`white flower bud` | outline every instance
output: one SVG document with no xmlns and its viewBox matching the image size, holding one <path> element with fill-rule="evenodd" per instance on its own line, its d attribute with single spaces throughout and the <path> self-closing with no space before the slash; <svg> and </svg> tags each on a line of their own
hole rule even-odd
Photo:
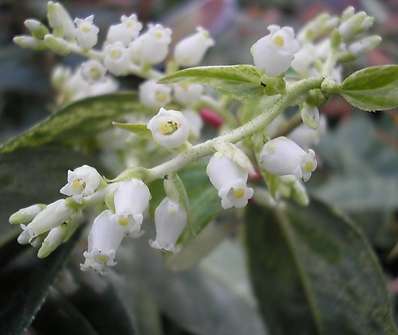
<svg viewBox="0 0 398 335">
<path fill-rule="evenodd" d="M 129 15 L 131 16 L 122 15 L 121 19 L 121 23 L 110 26 L 107 35 L 106 39 L 106 43 L 113 43 L 119 41 L 123 43 L 127 47 L 131 41 L 133 41 L 139 34 L 143 26 L 138 20 L 136 14 Z"/>
<path fill-rule="evenodd" d="M 368 36 L 361 39 L 349 45 L 348 49 L 352 54 L 357 55 L 363 54 L 368 52 L 372 50 L 378 46 L 381 43 L 382 39 L 381 37 L 377 35 L 372 35 L 374 36 Z"/>
<path fill-rule="evenodd" d="M 61 65 L 57 65 L 52 72 L 51 77 L 51 82 L 54 87 L 58 90 L 62 90 L 65 84 L 71 77 L 71 70 L 68 68 Z"/>
<path fill-rule="evenodd" d="M 317 164 L 314 151 L 310 149 L 306 152 L 301 147 L 291 140 L 285 137 L 278 137 L 267 142 L 261 151 L 260 156 L 260 163 L 263 168 L 270 173 L 281 176 L 288 175 L 294 175 L 298 178 L 308 181 L 312 173 L 316 168 Z"/>
<path fill-rule="evenodd" d="M 212 185 L 218 190 L 218 194 L 221 199 L 223 209 L 227 209 L 232 207 L 241 208 L 247 205 L 248 200 L 253 196 L 253 189 L 247 187 L 248 172 L 242 168 L 229 158 L 218 152 L 212 156 L 207 166 L 207 170 L 206 171 Z"/>
<path fill-rule="evenodd" d="M 147 127 L 152 133 L 153 138 L 158 144 L 167 148 L 176 148 L 184 144 L 188 138 L 190 129 L 189 123 L 181 112 L 173 110 L 167 110 L 162 107 L 157 115 L 156 115 L 148 122 Z"/>
<path fill-rule="evenodd" d="M 159 108 L 164 106 L 168 104 L 171 100 L 171 89 L 168 85 L 159 84 L 154 80 L 148 80 L 139 86 L 139 98 L 141 103 L 148 107 L 153 108 Z"/>
<path fill-rule="evenodd" d="M 296 128 L 289 134 L 288 138 L 289 138 L 296 143 L 305 150 L 307 150 L 318 144 L 320 140 L 321 135 L 325 133 L 327 129 L 327 121 L 325 116 L 321 114 L 319 123 L 319 127 L 316 129 L 311 128 L 304 124 L 303 124 Z"/>
<path fill-rule="evenodd" d="M 23 231 L 20 236 L 24 236 L 29 242 L 34 238 L 41 234 L 46 232 L 60 225 L 68 220 L 75 211 L 70 207 L 68 205 L 64 198 L 48 205 L 46 208 L 36 215 L 29 225 L 26 226 L 22 225 L 21 227 Z"/>
<path fill-rule="evenodd" d="M 97 44 L 98 38 L 99 29 L 94 23 L 94 15 L 90 15 L 90 16 L 84 19 L 76 18 L 74 22 L 76 26 L 76 38 L 79 45 L 84 49 L 90 49 Z"/>
<path fill-rule="evenodd" d="M 177 252 L 176 242 L 187 224 L 187 214 L 184 208 L 179 204 L 166 197 L 161 202 L 155 211 L 155 217 L 156 239 L 150 242 L 151 247 L 166 250 L 172 252 Z"/>
<path fill-rule="evenodd" d="M 316 50 L 313 44 L 305 44 L 294 56 L 294 58 L 291 64 L 292 68 L 297 72 L 302 75 L 308 75 L 311 66 L 315 60 L 316 58 Z"/>
<path fill-rule="evenodd" d="M 170 28 L 166 28 L 159 24 L 155 25 L 150 25 L 147 31 L 141 35 L 130 44 L 129 51 L 129 59 L 133 62 L 142 65 L 154 65 L 160 63 L 166 59 L 168 52 L 168 47 L 171 41 L 171 36 L 172 32 Z"/>
<path fill-rule="evenodd" d="M 36 216 L 38 214 L 44 209 L 46 208 L 46 205 L 42 204 L 36 204 L 25 208 L 23 208 L 19 210 L 10 216 L 9 221 L 12 224 L 23 224 L 25 225 L 31 222 Z"/>
<path fill-rule="evenodd" d="M 76 201 L 80 201 L 83 197 L 91 195 L 98 190 L 103 180 L 101 176 L 95 168 L 85 165 L 77 168 L 72 171 L 70 170 L 68 171 L 67 184 L 61 188 L 60 193 L 64 194 L 68 196 L 73 196 Z"/>
<path fill-rule="evenodd" d="M 285 176 L 280 177 L 282 182 L 286 184 L 290 187 L 290 197 L 294 200 L 299 204 L 303 206 L 307 206 L 309 203 L 309 198 L 305 187 L 301 181 L 295 176 L 289 175 Z"/>
<path fill-rule="evenodd" d="M 355 8 L 353 6 L 349 6 L 342 12 L 341 19 L 342 21 L 346 21 L 348 18 L 352 17 L 355 13 Z"/>
<path fill-rule="evenodd" d="M 174 95 L 177 101 L 182 104 L 188 106 L 189 106 L 195 103 L 201 98 L 203 91 L 203 86 L 199 84 L 191 84 L 184 83 L 180 84 L 175 84 L 174 87 Z"/>
<path fill-rule="evenodd" d="M 13 42 L 20 47 L 23 48 L 31 49 L 36 50 L 40 50 L 45 49 L 45 46 L 42 41 L 34 37 L 29 36 L 25 35 L 19 35 L 21 36 L 16 36 L 13 38 Z"/>
<path fill-rule="evenodd" d="M 45 35 L 49 33 L 49 31 L 47 27 L 40 22 L 34 19 L 28 19 L 24 21 L 24 23 L 25 27 L 29 30 L 33 37 L 37 38 L 38 39 L 43 39 Z"/>
<path fill-rule="evenodd" d="M 350 17 L 346 20 L 341 23 L 338 29 L 341 36 L 344 41 L 349 41 L 353 39 L 357 35 L 366 31 L 373 25 L 374 19 L 366 14 L 365 12 L 361 11 Z"/>
<path fill-rule="evenodd" d="M 268 26 L 269 34 L 263 37 L 254 43 L 250 50 L 256 67 L 264 71 L 268 75 L 273 76 L 277 76 L 285 72 L 290 66 L 295 54 L 299 49 L 299 44 L 295 37 L 293 28 L 289 27 L 281 27 L 274 25 Z"/>
<path fill-rule="evenodd" d="M 114 42 L 105 46 L 104 51 L 104 64 L 107 69 L 113 74 L 117 76 L 124 75 L 128 73 L 130 63 L 127 51 L 128 49 L 124 46 L 122 42 Z"/>
<path fill-rule="evenodd" d="M 304 103 L 300 111 L 302 120 L 304 124 L 311 128 L 316 129 L 319 127 L 320 120 L 320 116 L 318 108 L 316 106 L 312 106 L 306 103 Z"/>
<path fill-rule="evenodd" d="M 88 238 L 88 250 L 83 253 L 85 260 L 84 264 L 81 264 L 81 269 L 85 271 L 92 269 L 100 273 L 104 273 L 106 268 L 112 266 L 116 265 L 115 258 L 117 250 L 118 250 L 123 239 L 127 233 L 127 227 L 119 224 L 117 221 L 117 216 L 109 210 L 105 210 L 99 215 L 95 219 L 92 225 Z"/>
<path fill-rule="evenodd" d="M 139 234 L 143 218 L 143 214 L 149 205 L 149 201 L 151 198 L 150 192 L 145 183 L 137 179 L 132 179 L 132 180 L 119 183 L 114 195 L 114 200 L 115 212 L 118 217 L 118 224 L 127 226 L 130 234 L 133 236 L 137 236 Z"/>
<path fill-rule="evenodd" d="M 89 83 L 93 84 L 94 83 L 102 81 L 105 79 L 106 69 L 103 65 L 103 64 L 96 60 L 91 60 L 84 62 L 81 66 L 81 74 L 84 79 Z"/>
<path fill-rule="evenodd" d="M 66 10 L 60 3 L 49 1 L 47 5 L 47 17 L 50 25 L 53 29 L 53 33 L 58 37 L 64 37 L 71 40 L 75 38 L 75 27 L 73 22 L 69 14 Z"/>
<path fill-rule="evenodd" d="M 200 136 L 201 130 L 203 126 L 203 122 L 201 117 L 200 116 L 197 111 L 191 110 L 184 110 L 183 113 L 184 117 L 186 118 L 188 122 L 190 127 L 190 131 L 191 135 L 195 138 L 199 138 Z"/>
<path fill-rule="evenodd" d="M 71 52 L 71 48 L 69 44 L 62 38 L 56 37 L 55 36 L 51 34 L 47 34 L 44 38 L 44 43 L 46 47 L 55 53 L 61 55 L 66 55 L 70 53 Z"/>
<path fill-rule="evenodd" d="M 215 44 L 208 31 L 201 27 L 197 27 L 197 32 L 183 39 L 179 42 L 177 44 L 174 51 L 174 57 L 177 64 L 181 66 L 195 66 L 199 64 L 202 60 L 207 50 Z"/>
</svg>

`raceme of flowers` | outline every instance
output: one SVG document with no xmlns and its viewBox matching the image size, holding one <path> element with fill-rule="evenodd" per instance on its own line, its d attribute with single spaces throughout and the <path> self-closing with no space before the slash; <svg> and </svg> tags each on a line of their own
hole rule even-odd
<svg viewBox="0 0 398 335">
<path fill-rule="evenodd" d="M 326 119 L 318 111 L 323 99 L 300 99 L 296 104 L 303 123 L 283 136 L 273 136 L 287 121 L 281 110 L 269 120 L 260 115 L 247 124 L 236 124 L 237 120 L 228 112 L 218 116 L 227 106 L 221 97 L 209 94 L 203 85 L 195 83 L 162 84 L 157 81 L 165 75 L 153 67 L 163 63 L 174 72 L 181 67 L 192 67 L 201 63 L 208 49 L 216 44 L 208 31 L 200 27 L 192 34 L 177 43 L 173 53 L 168 53 L 172 39 L 172 30 L 160 24 L 150 24 L 145 28 L 135 14 L 123 15 L 118 23 L 110 26 L 102 47 L 97 50 L 99 29 L 96 25 L 94 16 L 73 19 L 61 4 L 50 1 L 48 5 L 48 27 L 34 19 L 25 20 L 25 24 L 31 35 L 16 36 L 13 41 L 22 47 L 40 50 L 49 50 L 62 55 L 76 53 L 88 58 L 75 71 L 59 65 L 53 72 L 52 81 L 61 104 L 87 97 L 116 91 L 119 85 L 113 77 L 134 74 L 146 80 L 139 86 L 139 99 L 144 107 L 155 112 L 143 120 L 152 144 L 174 156 L 170 160 L 150 169 L 139 168 L 139 158 L 135 170 L 126 169 L 112 182 L 101 176 L 95 168 L 85 165 L 68 172 L 67 182 L 59 191 L 67 197 L 48 204 L 36 204 L 19 210 L 10 217 L 10 223 L 19 225 L 22 229 L 17 242 L 38 247 L 38 257 L 46 257 L 69 239 L 79 227 L 86 223 L 88 208 L 97 210 L 88 235 L 88 244 L 81 270 L 94 270 L 102 274 L 117 263 L 117 252 L 124 240 L 140 238 L 143 233 L 142 226 L 152 198 L 148 184 L 154 180 L 165 177 L 165 196 L 156 207 L 154 214 L 155 236 L 148 243 L 154 248 L 176 253 L 180 250 L 179 239 L 189 224 L 189 211 L 175 177 L 179 169 L 200 158 L 210 156 L 206 170 L 210 183 L 216 189 L 222 209 L 244 208 L 256 194 L 250 182 L 255 174 L 270 174 L 278 184 L 272 195 L 275 206 L 285 198 L 290 198 L 305 206 L 309 201 L 303 182 L 307 182 L 317 167 L 317 159 L 313 149 L 326 129 Z M 250 50 L 255 67 L 268 78 L 281 78 L 286 84 L 286 92 L 294 92 L 294 84 L 313 78 L 316 85 L 300 93 L 305 97 L 312 88 L 321 89 L 323 81 L 341 83 L 341 62 L 354 58 L 376 47 L 381 41 L 380 36 L 367 36 L 366 33 L 373 23 L 373 19 L 363 12 L 357 12 L 349 6 L 340 17 L 323 14 L 308 23 L 296 35 L 292 27 L 268 26 L 268 33 L 253 44 Z M 220 136 L 194 146 L 189 142 L 200 138 L 204 121 L 219 128 L 223 122 Z M 199 109 L 203 105 L 211 107 L 217 112 Z M 116 147 L 122 149 L 126 141 L 122 139 Z"/>
</svg>

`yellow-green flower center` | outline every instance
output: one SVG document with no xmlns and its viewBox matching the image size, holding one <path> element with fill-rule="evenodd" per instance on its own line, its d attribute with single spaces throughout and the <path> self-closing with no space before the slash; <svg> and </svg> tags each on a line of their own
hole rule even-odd
<svg viewBox="0 0 398 335">
<path fill-rule="evenodd" d="M 283 47 L 285 43 L 285 41 L 283 37 L 284 36 L 278 35 L 276 35 L 273 39 L 274 43 L 279 47 Z"/>
<path fill-rule="evenodd" d="M 106 255 L 96 255 L 95 260 L 96 258 L 96 261 L 105 265 L 108 261 L 109 257 Z"/>
<path fill-rule="evenodd" d="M 178 130 L 179 126 L 178 122 L 170 120 L 160 124 L 159 129 L 160 133 L 164 135 L 170 135 L 174 133 L 174 132 Z"/>
<path fill-rule="evenodd" d="M 122 216 L 124 217 L 120 217 L 118 220 L 118 223 L 123 226 L 124 226 L 128 225 L 129 221 L 128 222 L 128 217 L 126 216 Z"/>
<path fill-rule="evenodd" d="M 232 194 L 233 192 L 234 197 L 238 199 L 243 198 L 245 194 L 245 190 L 242 188 L 234 188 Z"/>
<path fill-rule="evenodd" d="M 80 179 L 76 179 L 72 181 L 71 186 L 72 190 L 75 192 L 82 192 L 86 185 L 86 183 Z"/>
</svg>

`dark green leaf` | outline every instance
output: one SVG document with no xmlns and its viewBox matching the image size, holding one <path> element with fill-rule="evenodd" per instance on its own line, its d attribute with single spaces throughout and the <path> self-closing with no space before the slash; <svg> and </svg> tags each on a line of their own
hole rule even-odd
<svg viewBox="0 0 398 335">
<path fill-rule="evenodd" d="M 199 83 L 208 85 L 226 94 L 229 94 L 239 99 L 247 98 L 253 96 L 260 96 L 265 94 L 265 87 L 261 85 L 261 78 L 262 74 L 252 65 L 232 65 L 230 66 L 207 66 L 185 69 L 174 73 L 161 79 L 159 82 L 168 84 L 185 82 L 190 83 Z"/>
<path fill-rule="evenodd" d="M 392 109 L 398 107 L 398 65 L 386 65 L 382 66 L 369 67 L 358 71 L 352 74 L 343 81 L 341 93 L 348 102 L 357 108 L 368 111 L 383 110 Z"/>
<path fill-rule="evenodd" d="M 392 318 L 392 310 L 384 279 L 376 258 L 362 234 L 353 223 L 348 221 L 322 203 L 313 199 L 310 205 L 306 208 L 290 205 L 284 210 L 274 211 L 252 206 L 247 213 L 247 242 L 250 270 L 254 289 L 265 321 L 272 335 L 284 334 L 307 335 L 317 334 L 328 335 L 344 334 L 356 335 L 379 335 L 383 334 L 394 335 L 398 334 Z"/>
<path fill-rule="evenodd" d="M 130 92 L 128 93 L 120 93 L 88 98 L 71 104 L 52 114 L 47 118 L 23 133 L 9 140 L 0 147 L 0 152 L 5 153 L 28 147 L 34 147 L 56 142 L 71 143 L 75 143 L 79 140 L 91 138 L 99 132 L 112 127 L 112 121 L 120 119 L 124 114 L 136 112 L 145 112 L 148 110 L 139 103 L 136 93 Z"/>
</svg>

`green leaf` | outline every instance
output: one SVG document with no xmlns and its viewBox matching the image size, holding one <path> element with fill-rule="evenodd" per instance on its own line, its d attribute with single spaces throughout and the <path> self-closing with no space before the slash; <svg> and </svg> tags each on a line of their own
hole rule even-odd
<svg viewBox="0 0 398 335">
<path fill-rule="evenodd" d="M 383 66 L 379 66 L 369 67 L 358 71 L 352 74 L 343 81 L 341 95 L 352 105 L 360 109 L 368 111 L 383 110 L 392 109 L 398 107 L 398 65 L 385 65 Z"/>
<path fill-rule="evenodd" d="M 13 151 L 28 147 L 35 147 L 51 143 L 66 143 L 71 144 L 84 139 L 90 139 L 99 132 L 112 127 L 112 121 L 120 119 L 124 114 L 136 112 L 147 113 L 147 108 L 142 106 L 138 101 L 137 94 L 134 92 L 127 93 L 120 93 L 88 98 L 71 104 L 52 114 L 44 120 L 34 126 L 23 133 L 9 140 L 0 147 L 0 153 L 4 153 Z"/>
<path fill-rule="evenodd" d="M 205 84 L 217 89 L 226 94 L 231 95 L 239 99 L 243 99 L 254 96 L 260 96 L 265 94 L 266 87 L 263 86 L 261 82 L 262 73 L 253 66 L 251 65 L 232 65 L 230 66 L 207 66 L 191 68 L 178 71 L 161 79 L 159 82 L 167 84 L 187 82 L 188 83 L 196 83 Z"/>
<path fill-rule="evenodd" d="M 118 128 L 123 129 L 141 137 L 151 137 L 151 131 L 148 129 L 146 124 L 136 123 L 126 123 L 116 122 L 112 122 L 112 125 Z"/>
<path fill-rule="evenodd" d="M 275 211 L 257 207 L 250 207 L 247 213 L 247 232 L 246 236 L 250 269 L 253 286 L 266 324 L 273 335 L 283 334 L 308 335 L 316 334 L 329 335 L 341 334 L 394 335 L 398 334 L 392 316 L 392 310 L 384 279 L 377 260 L 361 231 L 352 223 L 319 201 L 312 199 L 311 204 L 305 208 L 289 204 L 285 210 Z"/>
</svg>

